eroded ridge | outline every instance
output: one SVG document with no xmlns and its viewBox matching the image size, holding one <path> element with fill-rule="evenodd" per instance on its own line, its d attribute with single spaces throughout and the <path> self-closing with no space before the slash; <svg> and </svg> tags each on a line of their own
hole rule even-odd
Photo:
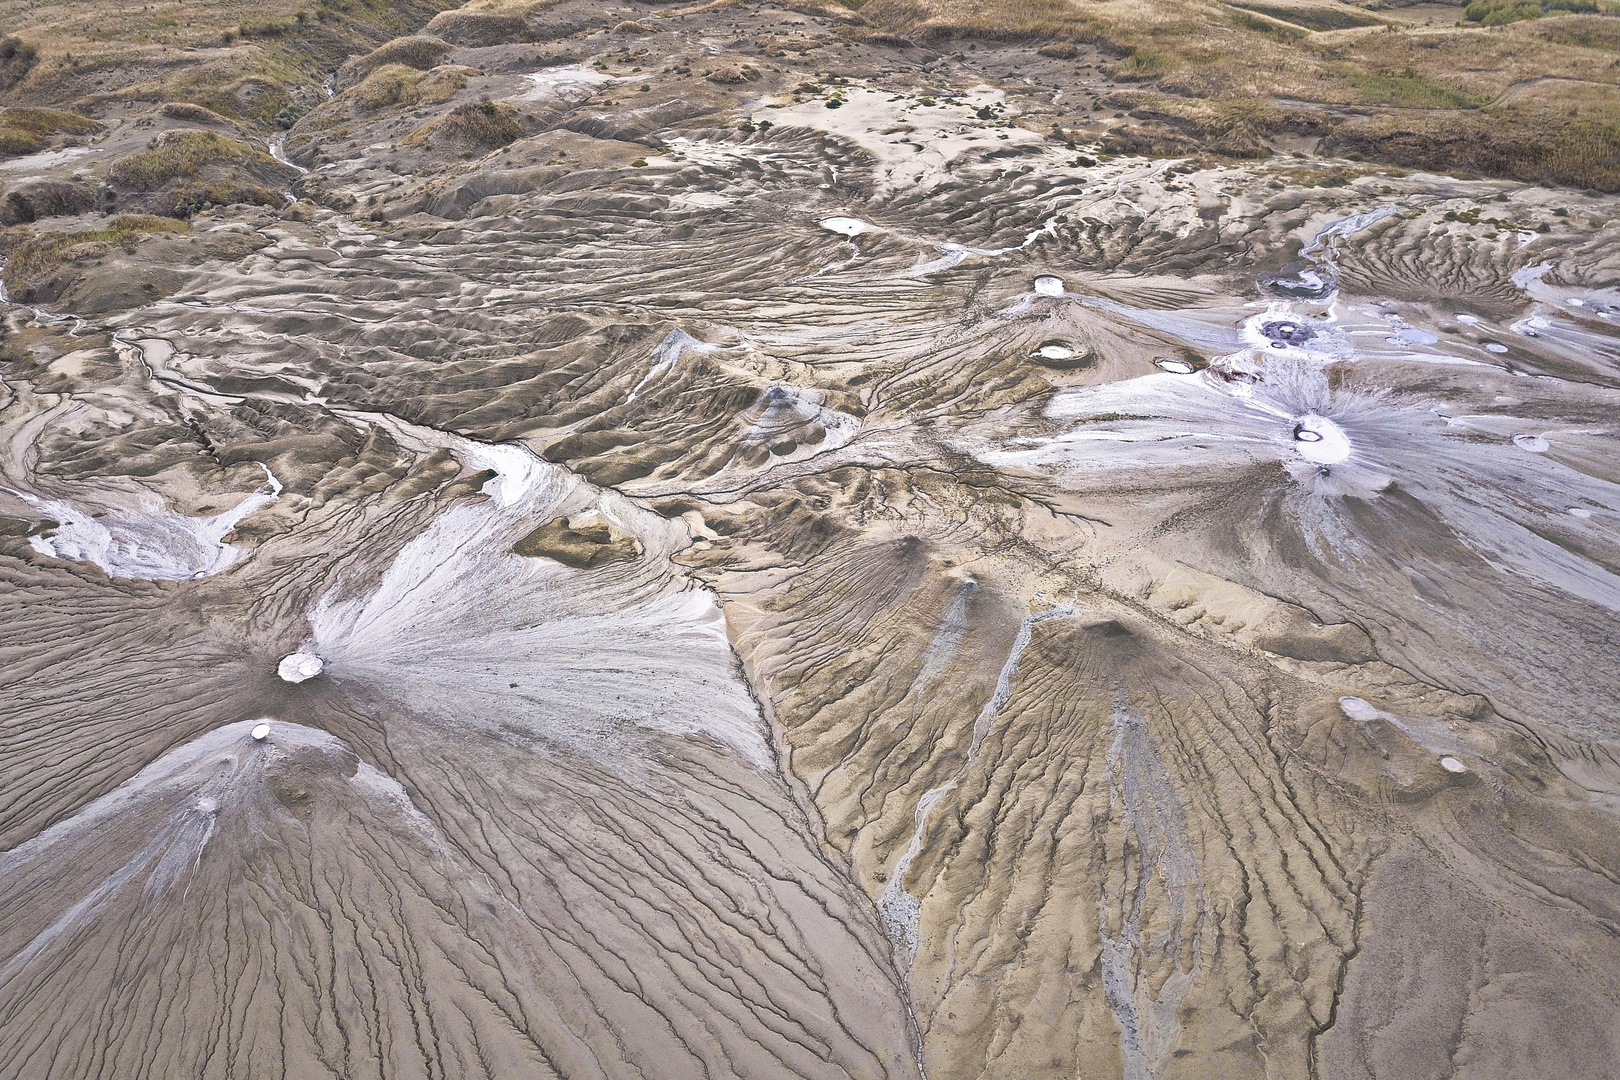
<svg viewBox="0 0 1620 1080">
<path fill-rule="evenodd" d="M 1120 1030 L 1127 1080 L 1144 1080 L 1165 1075 L 1180 1036 L 1180 1008 L 1204 962 L 1203 920 L 1208 911 L 1186 824 L 1186 812 L 1143 720 L 1120 695 L 1112 714 L 1114 737 L 1108 753 L 1110 808 L 1134 840 L 1134 852 L 1126 854 L 1122 886 L 1134 879 L 1134 885 L 1110 898 L 1107 883 L 1099 889 L 1099 934 L 1102 944 L 1102 979 L 1104 994 Z M 1165 914 L 1158 916 L 1168 928 L 1152 942 L 1142 936 L 1144 910 L 1163 907 Z"/>
</svg>

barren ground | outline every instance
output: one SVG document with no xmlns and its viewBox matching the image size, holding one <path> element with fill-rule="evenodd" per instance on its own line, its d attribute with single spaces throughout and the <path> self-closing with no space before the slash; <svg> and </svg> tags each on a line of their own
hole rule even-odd
<svg viewBox="0 0 1620 1080">
<path fill-rule="evenodd" d="M 608 1077 L 1215 1078 L 1615 1077 L 1620 1054 L 1620 532 L 1620 239 L 1606 119 L 1615 71 L 1602 12 L 1458 29 L 1458 7 L 870 4 L 379 4 L 4 4 L 6 34 L 36 50 L 0 81 L 0 214 L 5 218 L 0 385 L 0 1077 Z"/>
</svg>

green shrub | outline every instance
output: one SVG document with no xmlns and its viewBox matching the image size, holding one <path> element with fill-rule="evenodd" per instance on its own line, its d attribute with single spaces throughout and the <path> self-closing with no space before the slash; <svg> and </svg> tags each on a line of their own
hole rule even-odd
<svg viewBox="0 0 1620 1080">
<path fill-rule="evenodd" d="M 1540 18 L 1549 13 L 1597 13 L 1601 8 L 1592 0 L 1473 0 L 1464 10 L 1464 19 L 1487 27 L 1503 25 L 1523 20 Z"/>
<path fill-rule="evenodd" d="M 1164 72 L 1170 66 L 1168 58 L 1158 52 L 1138 48 L 1127 57 L 1111 66 L 1114 78 L 1126 81 L 1137 81 L 1146 80 Z"/>
<path fill-rule="evenodd" d="M 1355 71 L 1348 76 L 1353 86 L 1370 102 L 1410 108 L 1477 108 L 1489 100 L 1487 96 L 1467 93 L 1418 74 L 1410 68 L 1400 73 L 1377 71 Z"/>
</svg>

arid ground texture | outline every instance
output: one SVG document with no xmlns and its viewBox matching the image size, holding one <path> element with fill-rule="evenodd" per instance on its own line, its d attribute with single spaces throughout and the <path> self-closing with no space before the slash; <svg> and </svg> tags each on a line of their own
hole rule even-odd
<svg viewBox="0 0 1620 1080">
<path fill-rule="evenodd" d="M 1620 6 L 1600 0 L 1393 4 L 1311 0 L 715 0 L 0 1 L 0 1080 L 676 1080 L 882 1078 L 897 1080 L 1616 1080 L 1620 1073 Z"/>
</svg>

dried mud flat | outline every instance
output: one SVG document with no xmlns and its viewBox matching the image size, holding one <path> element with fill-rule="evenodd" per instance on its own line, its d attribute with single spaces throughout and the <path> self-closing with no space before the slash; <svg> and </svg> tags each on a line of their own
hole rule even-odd
<svg viewBox="0 0 1620 1080">
<path fill-rule="evenodd" d="M 341 85 L 265 151 L 288 205 L 198 208 L 186 230 L 97 247 L 10 288 L 0 421 L 0 1077 L 1403 1077 L 1614 1077 L 1620 1056 L 1620 468 L 1620 234 L 1613 197 L 1368 168 L 1341 186 L 1307 186 L 1314 159 L 1250 164 L 1097 156 L 1084 131 L 1103 80 L 1083 55 L 1058 61 L 990 42 L 963 51 L 838 38 L 834 14 L 738 5 L 694 11 L 564 4 L 545 9 L 539 45 L 454 41 L 427 63 L 453 94 L 371 108 Z M 7 161 L 8 183 L 77 183 L 181 121 L 129 110 L 82 154 Z M 464 106 L 524 125 L 504 148 L 462 151 L 445 119 Z M 830 43 L 839 76 L 807 67 L 794 42 Z"/>
</svg>

